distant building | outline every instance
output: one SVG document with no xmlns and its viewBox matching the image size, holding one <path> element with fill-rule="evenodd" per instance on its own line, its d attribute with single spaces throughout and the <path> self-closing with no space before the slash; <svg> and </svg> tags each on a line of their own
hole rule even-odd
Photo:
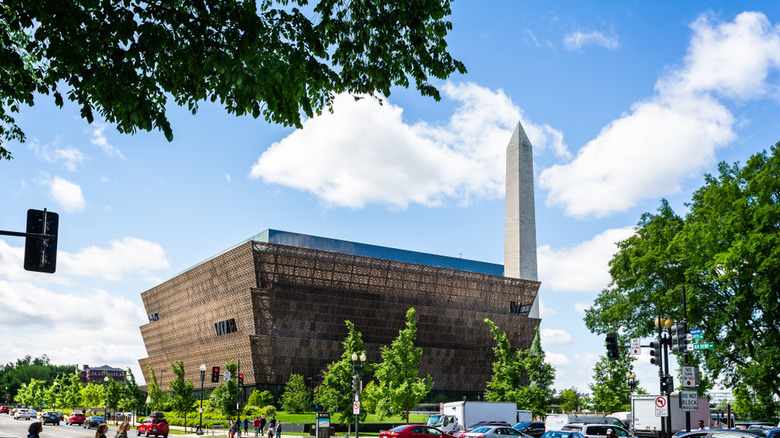
<svg viewBox="0 0 780 438">
<path fill-rule="evenodd" d="M 87 365 L 84 365 L 80 373 L 80 381 L 83 383 L 93 382 L 102 383 L 106 376 L 118 382 L 125 382 L 126 371 L 122 369 L 111 367 L 107 365 L 91 368 Z"/>
</svg>

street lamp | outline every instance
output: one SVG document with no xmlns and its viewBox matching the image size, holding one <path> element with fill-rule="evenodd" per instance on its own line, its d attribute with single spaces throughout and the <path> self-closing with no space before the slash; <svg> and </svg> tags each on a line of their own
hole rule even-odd
<svg viewBox="0 0 780 438">
<path fill-rule="evenodd" d="M 108 399 L 107 388 L 109 380 L 110 380 L 108 376 L 105 376 L 103 380 L 104 380 L 105 386 L 105 394 L 104 392 L 105 398 L 105 406 L 104 413 L 106 424 L 108 421 L 107 409 L 108 407 Z"/>
<path fill-rule="evenodd" d="M 203 435 L 202 424 L 203 403 L 204 385 L 206 370 L 207 369 L 205 364 L 201 364 L 199 369 L 200 369 L 201 384 L 200 401 L 200 408 L 199 412 L 200 416 L 199 424 L 196 433 L 198 435 Z"/>
<path fill-rule="evenodd" d="M 637 374 L 628 372 L 626 375 L 627 382 L 629 389 L 630 393 L 632 393 L 634 388 L 636 384 L 636 375 Z"/>
<path fill-rule="evenodd" d="M 58 383 L 56 380 L 53 384 L 54 388 L 53 392 L 54 394 L 52 404 L 52 410 L 55 411 L 56 411 L 56 398 L 58 390 Z"/>
<path fill-rule="evenodd" d="M 365 365 L 366 359 L 365 352 L 361 352 L 359 359 L 356 353 L 354 351 L 351 357 L 354 375 L 353 385 L 353 389 L 355 393 L 354 399 L 355 407 L 355 424 L 356 428 L 355 433 L 355 438 L 359 438 L 359 403 L 360 387 L 361 375 Z"/>
</svg>

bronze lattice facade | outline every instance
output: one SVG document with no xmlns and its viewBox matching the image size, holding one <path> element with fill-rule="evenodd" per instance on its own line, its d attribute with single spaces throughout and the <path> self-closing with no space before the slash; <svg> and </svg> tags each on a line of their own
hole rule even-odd
<svg viewBox="0 0 780 438">
<path fill-rule="evenodd" d="M 418 334 L 415 344 L 424 350 L 420 375 L 430 374 L 434 381 L 434 390 L 469 393 L 484 391 L 486 382 L 491 379 L 494 339 L 484 319 L 489 318 L 507 333 L 513 347 L 529 348 L 540 320 L 528 317 L 527 312 L 539 289 L 538 282 L 480 273 L 253 240 L 249 240 L 143 293 L 142 298 L 151 322 L 140 327 L 148 357 L 139 361 L 148 382 L 147 364 L 153 368 L 166 390 L 171 377 L 170 362 L 183 360 L 187 377 L 198 385 L 200 364 L 219 366 L 231 360 L 240 360 L 246 384 L 262 388 L 283 386 L 292 373 L 314 378 L 314 385 L 328 364 L 339 359 L 343 351 L 342 343 L 347 334 L 345 320 L 350 320 L 361 333 L 369 361 L 379 361 L 381 346 L 390 345 L 404 326 L 406 312 L 411 306 L 417 310 Z M 216 387 L 207 376 L 206 388 Z"/>
</svg>

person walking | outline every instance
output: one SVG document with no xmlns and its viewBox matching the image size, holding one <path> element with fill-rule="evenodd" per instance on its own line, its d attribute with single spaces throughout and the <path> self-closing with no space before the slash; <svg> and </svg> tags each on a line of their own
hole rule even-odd
<svg viewBox="0 0 780 438">
<path fill-rule="evenodd" d="M 281 421 L 278 421 L 276 424 L 276 438 L 281 438 L 282 426 Z"/>
<path fill-rule="evenodd" d="M 95 438 L 106 438 L 106 434 L 108 431 L 108 425 L 105 423 L 103 423 L 99 425 L 98 426 L 95 433 Z"/>
<path fill-rule="evenodd" d="M 269 430 L 273 430 L 275 431 L 276 424 L 276 420 L 275 417 L 271 417 L 268 424 L 269 424 Z"/>
<path fill-rule="evenodd" d="M 245 418 L 243 421 L 243 430 L 245 434 L 248 434 L 248 425 L 249 423 L 248 418 Z"/>
<path fill-rule="evenodd" d="M 260 419 L 256 416 L 253 422 L 254 437 L 257 438 L 259 437 L 260 425 Z"/>
<path fill-rule="evenodd" d="M 127 432 L 130 428 L 130 423 L 126 420 L 125 420 L 118 427 L 114 438 L 128 438 L 127 436 Z"/>
<path fill-rule="evenodd" d="M 36 421 L 36 422 L 31 423 L 29 427 L 28 428 L 28 434 L 27 438 L 40 438 L 39 435 L 43 430 L 43 426 L 42 426 L 41 422 Z"/>
<path fill-rule="evenodd" d="M 230 438 L 235 438 L 236 430 L 236 424 L 234 421 L 230 420 L 230 424 L 229 431 Z"/>
<path fill-rule="evenodd" d="M 264 414 L 261 414 L 260 421 L 260 431 L 262 435 L 265 435 L 265 426 L 267 422 Z"/>
</svg>

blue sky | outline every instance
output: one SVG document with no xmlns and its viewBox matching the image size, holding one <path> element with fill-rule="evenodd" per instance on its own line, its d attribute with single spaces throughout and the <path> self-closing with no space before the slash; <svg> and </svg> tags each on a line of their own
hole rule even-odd
<svg viewBox="0 0 780 438">
<path fill-rule="evenodd" d="M 197 116 L 171 105 L 169 113 L 176 138 L 169 144 L 159 132 L 124 135 L 99 120 L 91 125 L 80 119 L 75 104 L 59 109 L 43 98 L 16 118 L 29 135 L 27 144 L 8 143 L 15 159 L 0 164 L 0 229 L 23 231 L 27 208 L 47 208 L 61 215 L 57 274 L 49 275 L 22 271 L 23 238 L 0 237 L 0 325 L 8 336 L 0 337 L 0 364 L 22 356 L 48 354 L 54 362 L 131 367 L 140 375 L 137 359 L 147 356 L 138 329 L 146 320 L 139 293 L 265 229 L 271 228 L 503 264 L 504 152 L 515 124 L 520 119 L 534 147 L 537 227 L 543 346 L 557 370 L 556 388 L 587 390 L 594 362 L 604 353 L 603 336 L 589 333 L 582 322 L 583 311 L 609 282 L 607 266 L 617 241 L 627 237 L 643 212 L 656 210 L 665 197 L 680 214 L 707 172 L 715 172 L 718 161 L 740 162 L 780 141 L 780 5 L 770 2 L 539 2 L 454 0 L 450 52 L 465 63 L 470 72 L 436 83 L 444 97 L 439 103 L 419 96 L 415 90 L 394 89 L 384 105 L 338 96 L 334 113 L 306 121 L 301 131 L 226 114 L 218 105 L 204 104 Z M 656 369 L 644 356 L 636 363 L 641 385 L 657 389 Z"/>
</svg>

